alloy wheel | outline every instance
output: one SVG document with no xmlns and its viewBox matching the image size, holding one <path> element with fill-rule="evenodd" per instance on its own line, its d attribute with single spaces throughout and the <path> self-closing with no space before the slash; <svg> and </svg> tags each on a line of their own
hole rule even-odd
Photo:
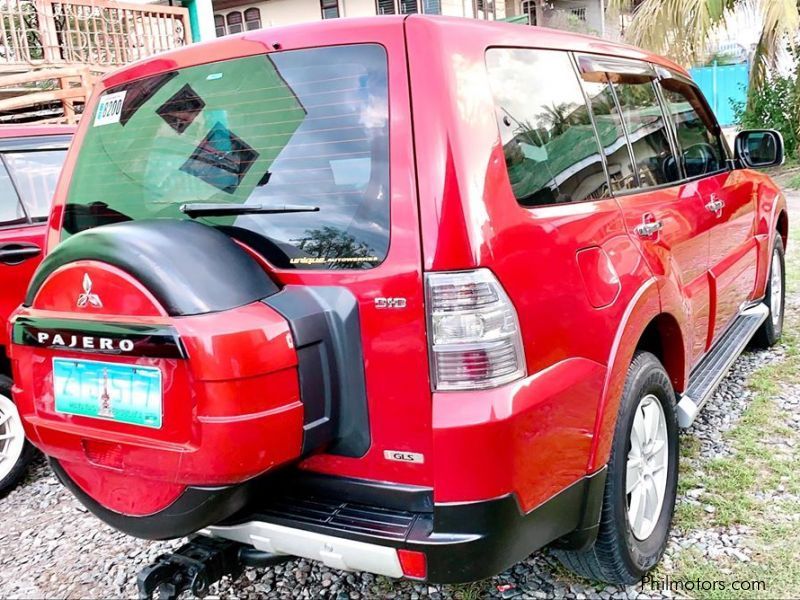
<svg viewBox="0 0 800 600">
<path fill-rule="evenodd" d="M 0 394 L 0 481 L 7 477 L 19 460 L 24 448 L 25 438 L 23 426 L 15 404 L 4 395 Z"/>
<path fill-rule="evenodd" d="M 669 457 L 667 426 L 664 411 L 658 398 L 651 393 L 641 399 L 636 409 L 630 434 L 630 447 L 627 459 L 626 480 L 625 484 L 629 524 L 635 537 L 640 540 L 647 539 L 655 529 L 664 502 L 667 482 Z"/>
</svg>

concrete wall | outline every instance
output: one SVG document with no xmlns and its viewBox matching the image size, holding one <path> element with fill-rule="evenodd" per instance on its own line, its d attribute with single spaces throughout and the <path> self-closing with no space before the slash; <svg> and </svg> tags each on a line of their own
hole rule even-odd
<svg viewBox="0 0 800 600">
<path fill-rule="evenodd" d="M 254 7 L 260 8 L 262 27 L 276 26 L 321 20 L 320 0 L 268 0 L 243 5 L 223 10 L 215 10 L 214 14 L 223 16 L 233 11 L 239 11 L 243 13 L 247 8 Z M 375 0 L 339 0 L 339 8 L 341 17 L 360 17 L 376 15 L 376 5 Z M 442 14 L 450 16 L 473 17 L 472 0 L 441 0 Z M 505 6 L 506 0 L 495 0 L 497 19 L 505 17 L 506 13 Z M 423 0 L 418 0 L 420 7 Z M 490 13 L 487 18 L 492 18 Z"/>
<path fill-rule="evenodd" d="M 586 8 L 586 23 L 589 28 L 601 36 L 604 31 L 604 15 L 603 0 L 558 0 L 553 2 L 554 9 L 569 12 L 573 9 Z"/>
<path fill-rule="evenodd" d="M 339 0 L 340 4 L 340 10 L 345 17 L 355 17 L 374 16 L 376 13 L 376 5 L 374 0 Z"/>
<path fill-rule="evenodd" d="M 321 20 L 321 12 L 320 3 L 316 0 L 270 0 L 266 2 L 258 2 L 241 6 L 227 10 L 215 11 L 215 13 L 224 15 L 234 11 L 244 12 L 247 8 L 256 7 L 260 9 L 262 27 L 285 25 L 303 22 Z"/>
<path fill-rule="evenodd" d="M 604 0 L 550 0 L 544 11 L 544 21 L 540 25 L 559 28 L 570 28 L 568 16 L 572 9 L 585 8 L 586 16 L 585 27 L 575 27 L 575 31 L 592 32 L 602 36 L 605 32 Z M 523 14 L 522 7 L 522 0 L 507 0 L 505 14 L 511 16 Z"/>
</svg>

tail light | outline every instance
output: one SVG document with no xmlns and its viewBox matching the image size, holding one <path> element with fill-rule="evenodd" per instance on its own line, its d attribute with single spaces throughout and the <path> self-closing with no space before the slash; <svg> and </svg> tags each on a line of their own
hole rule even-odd
<svg viewBox="0 0 800 600">
<path fill-rule="evenodd" d="M 429 339 L 433 387 L 437 391 L 491 388 L 525 377 L 525 362 L 517 314 L 509 298 L 493 274 L 487 268 L 458 272 L 427 273 L 425 281 L 429 328 Z"/>
</svg>

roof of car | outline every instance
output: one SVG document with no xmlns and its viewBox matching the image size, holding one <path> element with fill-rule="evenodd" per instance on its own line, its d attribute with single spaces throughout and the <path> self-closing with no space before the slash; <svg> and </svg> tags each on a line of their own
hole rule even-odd
<svg viewBox="0 0 800 600">
<path fill-rule="evenodd" d="M 51 136 L 73 135 L 76 129 L 76 125 L 0 125 L 0 139 L 7 139 L 28 137 Z"/>
<path fill-rule="evenodd" d="M 565 50 L 599 54 L 617 57 L 647 61 L 686 74 L 684 67 L 665 57 L 627 44 L 610 41 L 599 37 L 543 27 L 524 25 L 516 23 L 459 17 L 420 15 L 415 14 L 405 17 L 411 22 L 423 22 L 427 25 L 442 29 L 448 29 L 461 34 L 468 33 L 473 34 L 482 33 L 484 37 L 492 39 L 492 45 L 501 46 L 523 45 L 537 48 Z"/>
<path fill-rule="evenodd" d="M 383 15 L 368 17 L 350 17 L 284 26 L 264 28 L 193 44 L 132 63 L 103 77 L 104 84 L 110 86 L 168 68 L 174 69 L 187 65 L 208 62 L 210 55 L 218 54 L 220 60 L 238 55 L 245 51 L 254 54 L 265 49 L 272 51 L 288 33 L 295 39 L 301 34 L 310 41 L 309 47 L 326 44 L 316 43 L 318 33 L 324 32 L 327 39 L 334 37 L 337 31 L 346 32 L 374 27 L 379 24 L 383 27 L 402 27 L 405 22 L 436 28 L 443 33 L 455 34 L 462 40 L 473 34 L 491 40 L 491 45 L 508 46 L 518 45 L 593 53 L 648 61 L 685 74 L 685 69 L 667 58 L 630 46 L 586 35 L 547 28 L 469 18 L 422 15 Z"/>
</svg>

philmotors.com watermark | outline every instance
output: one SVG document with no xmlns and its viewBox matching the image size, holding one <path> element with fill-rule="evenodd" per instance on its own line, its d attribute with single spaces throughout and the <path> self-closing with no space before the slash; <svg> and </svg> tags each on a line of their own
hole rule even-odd
<svg viewBox="0 0 800 600">
<path fill-rule="evenodd" d="M 726 591 L 763 592 L 767 590 L 767 582 L 760 580 L 732 580 L 728 581 L 720 580 L 694 579 L 673 579 L 669 577 L 656 577 L 652 575 L 646 575 L 641 582 L 642 591 L 669 591 L 676 593 L 709 592 L 714 591 L 722 592 Z"/>
</svg>

